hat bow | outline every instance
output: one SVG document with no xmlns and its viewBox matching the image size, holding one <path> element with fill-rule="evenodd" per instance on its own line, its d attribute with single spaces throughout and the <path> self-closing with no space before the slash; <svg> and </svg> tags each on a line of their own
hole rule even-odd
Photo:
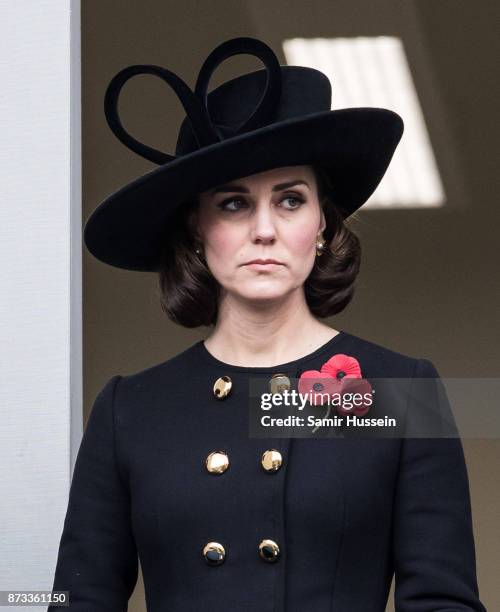
<svg viewBox="0 0 500 612">
<path fill-rule="evenodd" d="M 226 41 L 215 48 L 204 61 L 197 79 L 194 92 L 181 78 L 171 71 L 158 65 L 138 64 L 126 67 L 115 75 L 107 87 L 104 102 L 104 109 L 107 123 L 117 138 L 126 146 L 139 155 L 157 164 L 163 164 L 173 161 L 177 157 L 146 145 L 129 134 L 122 125 L 118 110 L 119 97 L 124 84 L 132 77 L 141 74 L 151 74 L 164 80 L 175 92 L 183 106 L 198 148 L 202 148 L 266 125 L 272 117 L 280 100 L 282 85 L 281 69 L 278 59 L 271 48 L 262 41 L 247 37 L 238 37 Z M 264 90 L 258 103 L 251 115 L 236 127 L 218 124 L 212 121 L 208 107 L 208 85 L 215 70 L 225 60 L 237 54 L 248 54 L 256 56 L 263 62 L 266 72 L 266 81 Z"/>
</svg>

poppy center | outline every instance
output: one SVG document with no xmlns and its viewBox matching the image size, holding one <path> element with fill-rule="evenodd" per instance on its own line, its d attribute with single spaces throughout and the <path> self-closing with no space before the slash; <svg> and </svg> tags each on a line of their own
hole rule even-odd
<svg viewBox="0 0 500 612">
<path fill-rule="evenodd" d="M 320 391 L 324 389 L 324 385 L 321 383 L 318 382 L 313 384 L 313 389 L 316 391 Z"/>
<path fill-rule="evenodd" d="M 346 373 L 343 371 L 339 371 L 336 376 L 339 379 L 341 379 L 346 376 Z"/>
</svg>

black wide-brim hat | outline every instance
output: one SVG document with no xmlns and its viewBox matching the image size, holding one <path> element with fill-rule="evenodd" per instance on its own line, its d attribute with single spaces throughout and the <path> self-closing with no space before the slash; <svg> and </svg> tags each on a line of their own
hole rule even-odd
<svg viewBox="0 0 500 612">
<path fill-rule="evenodd" d="M 327 171 L 333 187 L 332 199 L 345 219 L 365 203 L 384 175 L 404 130 L 403 119 L 396 113 L 385 108 L 360 107 L 331 110 L 331 85 L 327 76 L 319 70 L 296 66 L 281 66 L 273 51 L 264 43 L 254 38 L 240 37 L 221 43 L 204 61 L 193 92 L 177 75 L 162 67 L 151 65 L 134 65 L 121 70 L 111 81 L 105 94 L 105 115 L 110 128 L 127 147 L 160 166 L 129 183 L 109 196 L 95 209 L 86 222 L 83 236 L 86 247 L 98 259 L 112 266 L 135 271 L 158 271 L 171 227 L 172 213 L 193 196 L 229 181 L 273 168 L 297 165 L 320 165 Z M 150 74 L 160 77 L 174 89 L 187 113 L 179 131 L 175 155 L 169 155 L 143 144 L 128 134 L 121 124 L 118 113 L 118 100 L 121 89 L 127 80 L 138 74 Z M 224 83 L 207 94 L 208 83 L 216 67 L 228 57 L 242 53 L 256 55 L 266 68 L 245 74 Z"/>
</svg>

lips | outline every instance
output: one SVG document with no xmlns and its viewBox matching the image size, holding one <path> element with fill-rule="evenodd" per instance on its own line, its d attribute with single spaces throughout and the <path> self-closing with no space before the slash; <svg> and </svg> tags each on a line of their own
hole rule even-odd
<svg viewBox="0 0 500 612">
<path fill-rule="evenodd" d="M 272 259 L 257 259 L 250 261 L 243 265 L 258 264 L 264 265 L 268 264 L 283 265 L 282 262 Z"/>
</svg>

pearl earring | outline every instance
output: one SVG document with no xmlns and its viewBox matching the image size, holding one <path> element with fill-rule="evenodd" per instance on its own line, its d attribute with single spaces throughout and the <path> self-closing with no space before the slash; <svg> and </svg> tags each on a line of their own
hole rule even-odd
<svg viewBox="0 0 500 612">
<path fill-rule="evenodd" d="M 322 239 L 316 241 L 316 254 L 317 256 L 321 256 L 324 252 L 325 250 L 326 242 Z"/>
<path fill-rule="evenodd" d="M 201 262 L 201 263 L 205 264 L 205 260 L 201 246 L 198 246 L 194 249 L 196 254 Z"/>
</svg>

